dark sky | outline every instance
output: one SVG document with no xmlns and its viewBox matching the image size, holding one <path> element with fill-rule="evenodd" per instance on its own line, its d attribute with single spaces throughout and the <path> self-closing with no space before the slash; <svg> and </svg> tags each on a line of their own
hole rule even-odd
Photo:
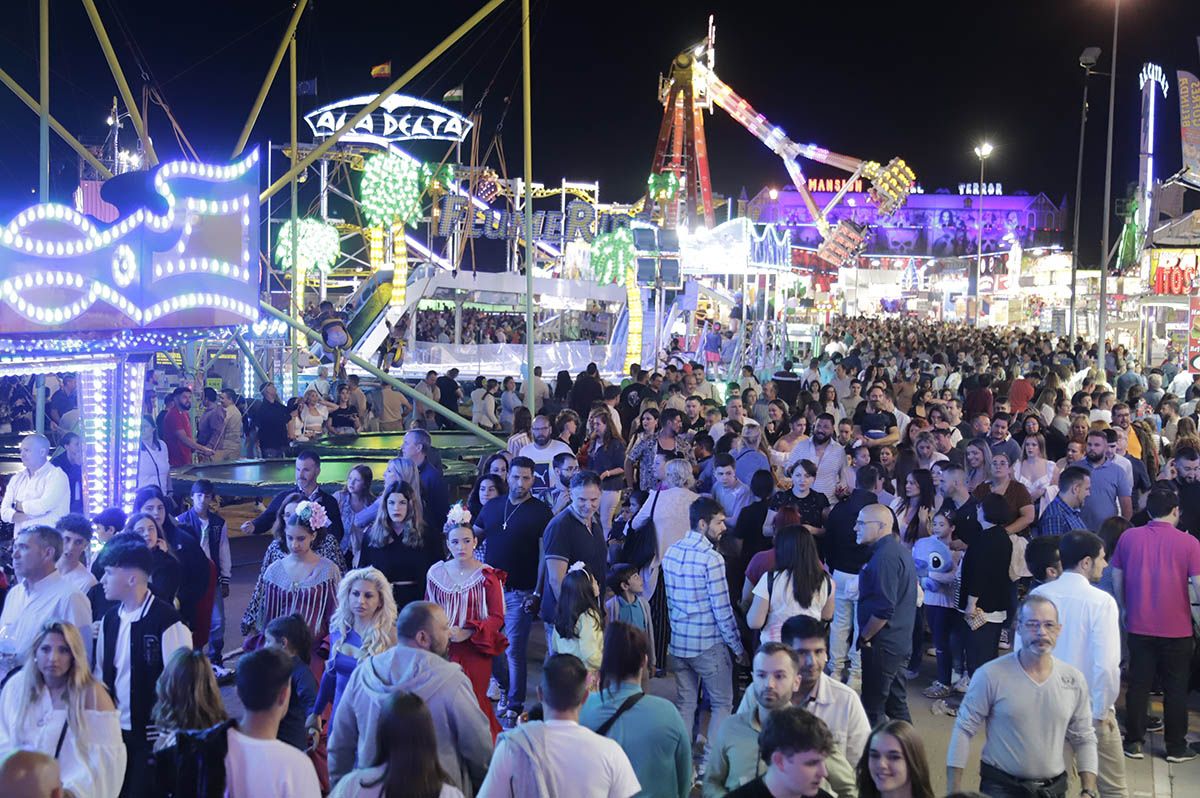
<svg viewBox="0 0 1200 798">
<path fill-rule="evenodd" d="M 1060 201 L 1074 189 L 1082 73 L 1076 57 L 1089 44 L 1103 47 L 1101 69 L 1110 63 L 1113 0 L 1020 0 L 992 3 L 700 2 L 594 3 L 534 0 L 534 167 L 537 180 L 599 180 L 603 200 L 632 200 L 643 191 L 662 112 L 656 101 L 657 79 L 676 53 L 703 37 L 709 13 L 717 15 L 717 73 L 793 139 L 882 162 L 897 154 L 909 160 L 926 191 L 978 178 L 972 147 L 985 136 L 997 146 L 986 178 Z M 215 160 L 228 157 L 289 16 L 288 0 L 209 0 L 198 4 L 152 0 L 96 0 L 127 74 L 140 97 L 143 68 L 159 87 L 184 131 L 203 156 Z M 371 65 L 391 59 L 397 76 L 482 4 L 478 1 L 312 0 L 299 32 L 300 78 L 319 77 L 321 104 L 387 85 L 368 78 Z M 1180 167 L 1175 69 L 1200 72 L 1200 3 L 1195 0 L 1126 0 L 1122 6 L 1114 147 L 1114 196 L 1136 177 L 1140 64 L 1152 59 L 1170 75 L 1171 96 L 1159 105 L 1158 174 L 1166 177 Z M 483 109 L 481 151 L 494 135 L 506 97 L 513 97 L 502 135 L 509 172 L 520 174 L 519 1 L 512 0 L 405 89 L 438 101 L 445 90 L 464 81 L 470 108 L 491 83 Z M 82 139 L 101 140 L 115 87 L 79 3 L 55 2 L 52 13 L 52 112 Z M 714 188 L 732 194 L 788 182 L 781 161 L 719 110 L 706 121 Z M 37 158 L 37 118 L 0 86 L 0 219 L 33 198 Z M 1082 253 L 1092 263 L 1099 249 L 1108 84 L 1094 77 L 1084 179 Z M 0 65 L 36 95 L 37 0 L 6 0 L 6 25 L 0 28 Z M 287 137 L 287 91 L 279 81 L 253 134 L 259 142 Z M 66 145 L 53 141 L 54 191 L 64 199 L 74 184 L 76 160 Z M 163 158 L 180 153 L 163 113 L 151 111 L 151 132 Z M 838 175 L 817 165 L 808 165 L 810 175 Z M 302 113 L 318 104 L 302 97 Z"/>
</svg>

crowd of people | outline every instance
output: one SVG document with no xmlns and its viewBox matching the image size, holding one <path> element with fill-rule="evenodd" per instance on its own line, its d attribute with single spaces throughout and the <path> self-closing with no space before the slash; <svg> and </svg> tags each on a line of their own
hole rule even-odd
<svg viewBox="0 0 1200 798">
<path fill-rule="evenodd" d="M 526 325 L 524 313 L 503 313 L 464 308 L 461 313 L 461 342 L 465 344 L 487 344 L 520 343 L 524 340 Z M 455 341 L 455 313 L 453 309 L 441 310 L 418 310 L 416 320 L 416 340 L 449 344 Z"/>
<path fill-rule="evenodd" d="M 819 359 L 718 384 L 698 361 L 652 373 L 635 366 L 621 384 L 607 383 L 593 366 L 575 377 L 478 383 L 487 425 L 508 435 L 506 448 L 482 460 L 470 493 L 454 503 L 422 409 L 401 413 L 404 441 L 375 495 L 369 468 L 356 468 L 336 493 L 321 488 L 319 455 L 299 449 L 294 481 L 240 531 L 272 536 L 239 630 L 244 654 L 225 668 L 230 537 L 210 484 L 198 479 L 187 500 L 148 480 L 128 517 L 114 507 L 92 519 L 71 512 L 68 474 L 49 462 L 49 440 L 27 435 L 0 516 L 15 526 L 14 583 L 0 615 L 0 748 L 0 788 L 60 780 L 75 795 L 589 795 L 824 796 L 934 796 L 930 763 L 907 701 L 913 681 L 955 721 L 945 764 L 947 793 L 962 789 L 973 737 L 983 735 L 979 791 L 990 796 L 1063 796 L 1072 777 L 1088 798 L 1130 795 L 1124 762 L 1147 757 L 1147 732 L 1162 729 L 1168 763 L 1189 762 L 1187 699 L 1195 649 L 1191 588 L 1200 592 L 1200 376 L 1160 366 L 1141 373 L 1120 348 L 1101 360 L 1083 344 L 1032 333 L 850 318 L 828 326 Z M 221 457 L 229 408 L 218 394 L 209 424 L 187 425 L 191 395 L 177 390 L 160 426 L 147 417 L 143 435 L 185 456 Z M 427 375 L 417 390 L 459 412 L 466 398 L 456 373 Z M 271 385 L 248 411 L 263 452 L 298 438 L 263 436 L 262 422 L 278 403 Z M 526 688 L 535 637 L 548 649 L 534 697 Z M 216 685 L 233 679 L 243 712 L 229 719 Z M 673 701 L 648 694 L 650 678 L 671 677 Z M 1163 717 L 1147 714 L 1152 690 L 1163 691 Z"/>
</svg>

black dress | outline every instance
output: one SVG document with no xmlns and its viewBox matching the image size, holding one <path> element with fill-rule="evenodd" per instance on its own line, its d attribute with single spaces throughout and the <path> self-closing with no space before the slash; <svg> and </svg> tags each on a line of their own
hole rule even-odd
<svg viewBox="0 0 1200 798">
<path fill-rule="evenodd" d="M 420 547 L 409 547 L 399 537 L 394 537 L 382 547 L 364 545 L 361 555 L 360 567 L 374 567 L 381 571 L 391 584 L 398 611 L 410 602 L 423 600 L 425 594 L 426 576 L 430 567 L 442 558 L 442 546 L 440 537 L 431 541 L 428 531 L 425 535 L 424 545 Z"/>
</svg>

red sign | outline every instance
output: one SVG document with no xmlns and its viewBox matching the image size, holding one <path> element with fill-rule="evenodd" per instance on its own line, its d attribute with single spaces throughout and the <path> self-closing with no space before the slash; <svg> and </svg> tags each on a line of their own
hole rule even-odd
<svg viewBox="0 0 1200 798">
<path fill-rule="evenodd" d="M 1154 284 L 1154 293 L 1169 295 L 1186 295 L 1191 293 L 1193 281 L 1196 277 L 1197 271 L 1195 267 L 1185 267 L 1174 265 L 1168 265 L 1161 262 L 1155 273 Z"/>
</svg>

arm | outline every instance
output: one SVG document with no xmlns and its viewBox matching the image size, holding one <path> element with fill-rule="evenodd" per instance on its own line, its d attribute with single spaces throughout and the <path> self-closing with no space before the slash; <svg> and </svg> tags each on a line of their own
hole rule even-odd
<svg viewBox="0 0 1200 798">
<path fill-rule="evenodd" d="M 1117 604 L 1106 597 L 1102 607 L 1098 608 L 1088 637 L 1090 652 L 1087 681 L 1091 694 L 1092 720 L 1099 721 L 1106 717 L 1109 709 L 1114 706 L 1120 691 L 1120 635 Z"/>
<path fill-rule="evenodd" d="M 507 754 L 507 743 L 503 736 L 497 742 L 495 754 L 488 769 L 486 777 L 475 798 L 512 798 L 514 777 L 513 758 Z"/>
<path fill-rule="evenodd" d="M 204 454 L 212 454 L 211 449 L 196 442 L 192 437 L 189 430 L 183 427 L 180 427 L 174 430 L 176 440 L 180 442 L 186 447 Z"/>
<path fill-rule="evenodd" d="M 222 530 L 218 553 L 219 565 L 219 580 L 222 585 L 228 586 L 231 578 L 231 557 L 227 525 Z"/>
<path fill-rule="evenodd" d="M 873 439 L 865 438 L 864 441 L 868 447 L 875 448 L 887 445 L 897 445 L 900 441 L 900 434 L 898 426 L 891 426 L 884 437 L 877 439 Z"/>
<path fill-rule="evenodd" d="M 548 556 L 544 558 L 546 566 L 547 582 L 549 588 L 553 595 L 557 598 L 561 589 L 561 585 L 567 571 L 568 563 L 564 559 L 554 556 Z"/>
<path fill-rule="evenodd" d="M 1005 527 L 1006 531 L 1011 535 L 1018 534 L 1026 529 L 1033 523 L 1035 515 L 1035 506 L 1031 503 L 1022 507 L 1016 520 Z"/>
<path fill-rule="evenodd" d="M 64 619 L 75 625 L 82 639 L 85 652 L 92 652 L 92 614 L 90 602 L 83 593 L 76 591 L 70 594 L 68 604 L 64 613 Z M 164 639 L 164 649 L 166 644 Z"/>
<path fill-rule="evenodd" d="M 961 788 L 962 773 L 970 754 L 971 740 L 985 725 L 990 712 L 989 688 L 985 672 L 983 679 L 978 671 L 973 678 L 960 706 L 950 738 L 947 756 L 947 792 L 955 792 Z"/>
<path fill-rule="evenodd" d="M 1098 768 L 1098 758 L 1097 739 L 1092 720 L 1091 704 L 1085 685 L 1078 685 L 1077 690 L 1077 698 L 1073 714 L 1067 728 L 1066 738 L 1075 752 L 1076 762 L 1083 788 L 1095 791 Z"/>
<path fill-rule="evenodd" d="M 749 628 L 755 630 L 759 630 L 763 628 L 767 620 L 769 613 L 769 607 L 768 600 L 757 594 L 757 587 L 751 605 L 746 614 L 746 621 Z"/>
<path fill-rule="evenodd" d="M 1132 505 L 1131 496 L 1126 495 L 1118 497 L 1119 514 L 1125 519 L 1128 520 L 1132 517 Z"/>
<path fill-rule="evenodd" d="M 164 668 L 169 665 L 169 660 L 177 649 L 192 649 L 192 635 L 189 629 L 181 622 L 177 622 L 163 632 L 161 648 Z"/>
<path fill-rule="evenodd" d="M 356 705 L 363 691 L 360 673 L 357 669 L 349 681 L 330 725 L 328 743 L 328 763 L 331 783 L 335 784 L 351 770 L 355 767 L 355 763 L 360 730 L 358 726 L 359 719 Z"/>
<path fill-rule="evenodd" d="M 451 743 L 464 763 L 473 786 L 482 784 L 492 757 L 494 744 L 488 720 L 481 709 L 466 675 L 461 673 L 456 687 L 452 685 L 447 688 L 457 694 L 449 697 L 453 708 L 447 714 L 451 721 Z"/>
<path fill-rule="evenodd" d="M 722 636 L 726 643 L 738 657 L 743 657 L 745 653 L 730 602 L 728 587 L 723 558 L 719 554 L 712 552 L 707 568 L 707 576 L 710 605 Z"/>
<path fill-rule="evenodd" d="M 15 486 L 13 482 L 20 478 L 20 474 L 9 483 L 8 489 L 5 492 L 2 500 L 0 500 L 0 520 L 6 523 L 15 523 L 17 512 L 14 508 L 15 494 Z"/>
<path fill-rule="evenodd" d="M 832 620 L 835 610 L 835 594 L 836 586 L 832 579 L 827 576 L 828 594 L 826 601 L 822 608 L 821 617 L 823 621 L 828 622 Z"/>
<path fill-rule="evenodd" d="M 55 504 L 57 496 L 70 495 L 70 488 L 69 481 L 65 473 L 61 469 L 55 468 L 49 470 L 46 480 L 45 489 L 41 496 L 23 499 L 21 503 L 21 510 L 25 515 L 34 516 L 40 516 L 50 511 Z"/>
<path fill-rule="evenodd" d="M 726 795 L 729 791 L 726 782 L 730 770 L 724 738 L 724 724 L 718 729 L 702 784 L 702 798 L 719 798 Z"/>
<path fill-rule="evenodd" d="M 262 513 L 252 520 L 242 524 L 241 531 L 246 534 L 261 534 L 269 530 L 274 523 L 274 519 L 288 491 L 283 491 L 275 496 Z"/>
</svg>

